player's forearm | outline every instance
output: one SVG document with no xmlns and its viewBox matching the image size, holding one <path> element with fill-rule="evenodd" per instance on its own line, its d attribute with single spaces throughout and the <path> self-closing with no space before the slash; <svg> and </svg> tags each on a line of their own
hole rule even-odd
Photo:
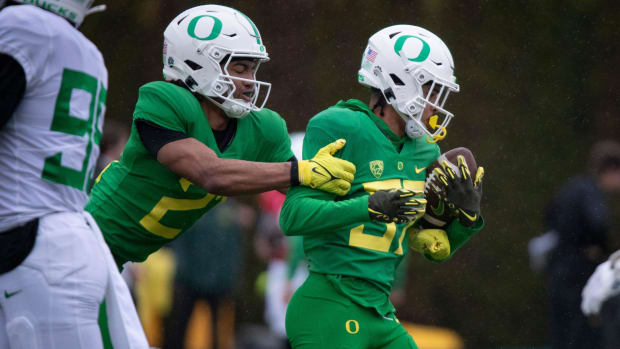
<svg viewBox="0 0 620 349">
<path fill-rule="evenodd" d="M 178 175 L 203 188 L 209 193 L 228 196 L 251 194 L 289 187 L 291 183 L 291 162 L 273 163 L 255 162 L 232 159 L 219 158 L 215 152 L 194 138 L 186 138 L 166 144 L 157 152 L 157 160 Z"/>
<path fill-rule="evenodd" d="M 368 196 L 362 196 L 348 200 L 334 201 L 331 197 L 320 198 L 323 195 L 314 190 L 300 187 L 296 187 L 291 189 L 283 206 L 280 216 L 280 226 L 285 235 L 291 236 L 300 235 L 306 236 L 309 235 L 327 233 L 336 229 L 342 226 L 360 222 L 369 221 L 368 210 Z M 304 193 L 311 193 L 314 192 L 319 198 L 302 194 Z"/>
<path fill-rule="evenodd" d="M 202 167 L 197 170 L 195 175 L 196 183 L 202 187 L 210 193 L 228 196 L 251 194 L 290 187 L 291 182 L 291 162 L 275 163 L 270 163 L 254 162 L 231 159 L 217 159 L 214 163 Z"/>
<path fill-rule="evenodd" d="M 450 246 L 450 252 L 449 256 L 445 258 L 437 259 L 432 255 L 428 253 L 424 253 L 424 257 L 428 260 L 437 263 L 442 263 L 450 259 L 456 252 L 459 249 L 475 235 L 479 231 L 484 227 L 484 221 L 482 215 L 473 227 L 469 227 L 463 226 L 456 218 L 449 224 L 445 230 Z"/>
</svg>

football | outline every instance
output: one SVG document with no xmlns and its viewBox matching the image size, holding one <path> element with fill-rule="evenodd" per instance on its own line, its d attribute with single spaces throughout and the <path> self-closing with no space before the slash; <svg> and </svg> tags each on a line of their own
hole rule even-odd
<svg viewBox="0 0 620 349">
<path fill-rule="evenodd" d="M 477 170 L 476 162 L 472 152 L 468 149 L 463 147 L 459 147 L 448 151 L 439 156 L 436 161 L 429 165 L 426 170 L 426 177 L 424 189 L 425 197 L 427 201 L 426 212 L 420 225 L 425 228 L 437 227 L 442 227 L 446 225 L 454 218 L 449 210 L 447 209 L 437 193 L 441 191 L 442 186 L 439 185 L 439 180 L 432 171 L 437 167 L 441 168 L 440 164 L 444 161 L 448 162 L 449 166 L 453 169 L 457 176 L 461 175 L 458 166 L 457 156 L 462 155 L 467 163 L 470 172 L 474 177 Z M 430 226 L 426 227 L 424 223 L 430 223 Z"/>
</svg>

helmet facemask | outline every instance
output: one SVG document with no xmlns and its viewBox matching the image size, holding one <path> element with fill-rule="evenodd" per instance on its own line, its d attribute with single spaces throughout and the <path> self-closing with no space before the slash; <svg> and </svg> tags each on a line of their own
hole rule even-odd
<svg viewBox="0 0 620 349">
<path fill-rule="evenodd" d="M 419 138 L 425 135 L 429 137 L 429 142 L 433 143 L 444 138 L 447 133 L 446 129 L 454 114 L 443 108 L 451 91 L 459 92 L 459 86 L 434 75 L 424 68 L 411 64 L 405 67 L 405 72 L 410 75 L 413 81 L 406 85 L 396 74 L 390 74 L 389 78 L 385 77 L 380 67 L 376 66 L 373 72 L 378 80 L 389 88 L 380 90 L 386 101 L 393 107 L 406 123 L 406 133 L 409 138 Z M 436 111 L 430 118 L 427 126 L 422 119 L 424 111 L 428 104 Z M 428 91 L 424 93 L 424 86 L 428 86 Z M 435 90 L 435 96 L 432 95 Z"/>
<path fill-rule="evenodd" d="M 267 61 L 262 57 L 247 53 L 231 52 L 225 56 L 220 65 L 220 72 L 208 91 L 204 95 L 213 103 L 222 109 L 230 118 L 241 118 L 253 111 L 260 111 L 265 105 L 270 93 L 271 88 L 271 84 L 256 79 L 256 74 L 262 61 Z M 253 79 L 244 78 L 231 75 L 228 70 L 230 63 L 237 60 L 247 60 L 254 61 L 256 65 L 253 75 Z M 234 94 L 236 91 L 235 81 L 241 83 L 245 82 L 253 85 L 254 89 L 251 96 L 251 100 L 247 101 L 241 98 L 235 98 Z"/>
<path fill-rule="evenodd" d="M 451 91 L 459 92 L 459 86 L 434 75 L 421 66 L 411 71 L 415 82 L 417 93 L 413 98 L 403 103 L 396 103 L 395 108 L 399 114 L 407 123 L 406 129 L 407 135 L 411 138 L 418 138 L 426 135 L 430 137 L 430 142 L 435 142 L 444 138 L 447 133 L 447 127 L 454 115 L 443 107 L 444 106 Z M 424 123 L 423 117 L 424 111 L 427 105 L 431 106 L 435 113 L 429 118 L 428 123 Z M 424 92 L 424 86 L 428 86 L 426 94 Z M 409 67 L 404 70 L 409 73 Z"/>
</svg>

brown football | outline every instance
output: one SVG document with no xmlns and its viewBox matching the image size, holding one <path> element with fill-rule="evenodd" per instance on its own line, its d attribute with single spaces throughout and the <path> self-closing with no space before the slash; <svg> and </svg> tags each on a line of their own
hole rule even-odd
<svg viewBox="0 0 620 349">
<path fill-rule="evenodd" d="M 425 228 L 438 227 L 442 227 L 449 223 L 453 218 L 448 209 L 444 206 L 444 202 L 439 197 L 437 193 L 441 191 L 442 186 L 438 185 L 438 180 L 433 172 L 434 168 L 441 167 L 440 162 L 447 161 L 449 165 L 455 172 L 459 176 L 457 156 L 461 155 L 464 157 L 472 176 L 475 176 L 477 169 L 476 161 L 472 153 L 469 149 L 462 147 L 458 147 L 441 154 L 436 161 L 429 165 L 426 170 L 426 179 L 424 189 L 425 197 L 427 201 L 426 212 L 420 225 Z M 424 223 L 430 223 L 431 226 L 426 227 Z"/>
</svg>

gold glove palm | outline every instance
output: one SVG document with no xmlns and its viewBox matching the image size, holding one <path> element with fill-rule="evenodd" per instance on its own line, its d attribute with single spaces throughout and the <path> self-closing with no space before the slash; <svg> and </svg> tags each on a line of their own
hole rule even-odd
<svg viewBox="0 0 620 349">
<path fill-rule="evenodd" d="M 451 249 L 449 240 L 445 231 L 440 229 L 420 229 L 410 229 L 409 246 L 413 249 L 423 254 L 431 256 L 435 260 L 443 260 L 450 256 Z"/>
</svg>

